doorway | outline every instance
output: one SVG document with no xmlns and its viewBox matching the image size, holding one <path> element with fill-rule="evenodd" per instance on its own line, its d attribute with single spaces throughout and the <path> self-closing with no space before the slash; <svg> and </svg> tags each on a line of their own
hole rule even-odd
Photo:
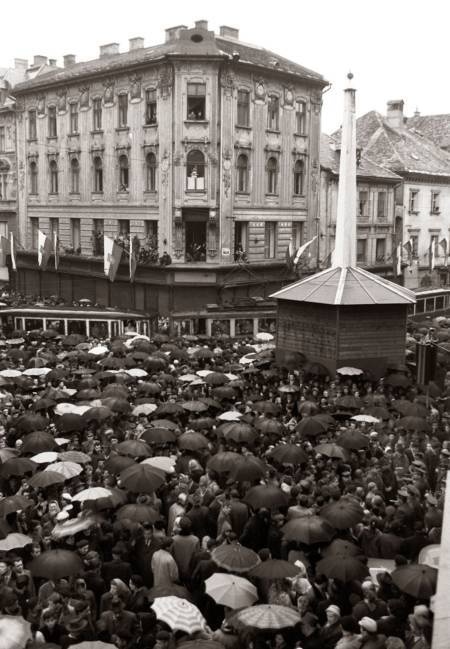
<svg viewBox="0 0 450 649">
<path fill-rule="evenodd" d="M 206 262 L 206 223 L 203 219 L 202 221 L 186 221 L 185 226 L 185 240 L 186 262 Z"/>
</svg>

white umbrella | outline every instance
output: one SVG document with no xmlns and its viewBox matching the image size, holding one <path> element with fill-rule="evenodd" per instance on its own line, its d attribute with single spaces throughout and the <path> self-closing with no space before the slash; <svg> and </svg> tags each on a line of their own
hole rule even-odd
<svg viewBox="0 0 450 649">
<path fill-rule="evenodd" d="M 364 373 L 362 369 L 351 367 L 342 367 L 338 369 L 337 368 L 336 372 L 342 375 L 349 376 L 358 376 L 363 374 Z"/>
<path fill-rule="evenodd" d="M 358 415 L 352 416 L 351 419 L 358 422 L 362 422 L 375 424 L 380 422 L 380 420 L 375 417 L 371 415 L 365 414 L 360 414 Z"/>
<path fill-rule="evenodd" d="M 197 380 L 197 376 L 193 374 L 185 374 L 178 377 L 178 380 L 182 382 L 186 382 L 190 383 L 193 381 Z"/>
<path fill-rule="evenodd" d="M 50 369 L 52 368 L 44 367 L 38 367 L 34 368 L 31 368 L 24 370 L 23 375 L 28 376 L 44 376 L 53 370 Z"/>
<path fill-rule="evenodd" d="M 205 581 L 206 592 L 217 603 L 235 610 L 251 606 L 258 598 L 257 588 L 245 578 L 230 574 L 219 573 L 215 573 Z"/>
<path fill-rule="evenodd" d="M 74 496 L 73 495 L 72 501 L 77 501 L 82 502 L 90 500 L 97 500 L 101 498 L 106 498 L 112 495 L 110 490 L 102 487 L 93 487 L 82 490 Z"/>
<path fill-rule="evenodd" d="M 217 418 L 218 419 L 222 421 L 239 421 L 243 414 L 237 411 L 228 411 L 219 415 Z"/>
<path fill-rule="evenodd" d="M 48 451 L 46 452 L 42 452 L 32 457 L 31 460 L 39 464 L 42 464 L 54 462 L 58 459 L 58 453 L 57 453 L 53 451 Z"/>
<path fill-rule="evenodd" d="M 70 388 L 64 388 L 61 392 L 66 394 L 70 397 L 74 395 L 77 391 L 76 389 Z"/>
<path fill-rule="evenodd" d="M 236 375 L 231 373 L 225 373 L 225 376 L 231 381 L 237 380 L 240 378 Z"/>
<path fill-rule="evenodd" d="M 157 456 L 153 457 L 144 459 L 141 463 L 143 464 L 147 464 L 163 471 L 166 473 L 174 473 L 174 468 L 176 459 L 171 457 L 165 456 Z"/>
<path fill-rule="evenodd" d="M 12 369 L 6 369 L 0 371 L 0 376 L 4 378 L 18 378 L 16 377 L 22 376 L 22 372 Z"/>
<path fill-rule="evenodd" d="M 174 631 L 183 631 L 190 635 L 198 631 L 204 630 L 206 626 L 206 621 L 198 608 L 186 600 L 175 596 L 167 596 L 165 597 L 159 597 L 155 599 L 151 607 L 155 612 L 158 619 L 166 623 Z"/>
<path fill-rule="evenodd" d="M 8 552 L 15 549 L 24 547 L 29 544 L 33 543 L 33 539 L 26 535 L 19 533 L 14 532 L 7 535 L 4 539 L 0 540 L 0 552 Z"/>
<path fill-rule="evenodd" d="M 55 406 L 54 411 L 56 415 L 61 416 L 67 414 L 74 414 L 81 415 L 89 409 L 89 407 L 65 402 L 62 403 L 59 403 Z"/>
<path fill-rule="evenodd" d="M 257 361 L 257 354 L 255 353 L 248 353 L 239 359 L 239 363 L 242 365 L 247 365 L 252 364 L 256 359 Z"/>
<path fill-rule="evenodd" d="M 99 345 L 95 347 L 94 347 L 89 350 L 88 349 L 88 353 L 92 355 L 97 356 L 103 355 L 109 353 L 109 348 L 103 345 Z"/>
<path fill-rule="evenodd" d="M 69 443 L 70 441 L 70 439 L 58 437 L 54 439 L 56 440 L 54 441 L 59 445 L 57 446 L 62 446 Z"/>
<path fill-rule="evenodd" d="M 197 375 L 203 378 L 204 378 L 210 374 L 213 373 L 211 370 L 200 370 L 196 372 Z"/>
<path fill-rule="evenodd" d="M 134 407 L 131 414 L 134 416 L 138 416 L 142 414 L 147 415 L 151 414 L 156 410 L 158 406 L 155 404 L 150 403 L 146 403 L 144 404 L 140 404 Z"/>
<path fill-rule="evenodd" d="M 147 376 L 148 376 L 148 373 L 144 370 L 140 368 L 133 368 L 126 370 L 126 372 L 129 376 L 140 378 Z"/>
<path fill-rule="evenodd" d="M 256 334 L 255 339 L 259 341 L 265 342 L 269 342 L 273 340 L 274 340 L 274 336 L 271 334 L 267 332 L 260 332 Z"/>
<path fill-rule="evenodd" d="M 49 464 L 43 471 L 53 471 L 59 473 L 65 477 L 66 479 L 70 479 L 79 475 L 83 471 L 83 467 L 77 463 L 72 462 L 68 461 L 55 462 L 57 463 Z"/>
<path fill-rule="evenodd" d="M 6 344 L 11 345 L 18 345 L 24 343 L 25 341 L 23 337 L 18 337 L 20 338 L 10 339 L 6 340 Z"/>
</svg>

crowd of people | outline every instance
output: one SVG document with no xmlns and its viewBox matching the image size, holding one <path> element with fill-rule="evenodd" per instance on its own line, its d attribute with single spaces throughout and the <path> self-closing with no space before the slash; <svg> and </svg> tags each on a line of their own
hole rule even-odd
<svg viewBox="0 0 450 649">
<path fill-rule="evenodd" d="M 151 339 L 131 333 L 112 340 L 60 335 L 55 331 L 16 332 L 0 342 L 0 640 L 1 649 L 67 648 L 92 640 L 90 647 L 128 649 L 247 649 L 430 649 L 433 624 L 433 600 L 437 571 L 429 559 L 440 540 L 446 475 L 450 458 L 450 435 L 445 388 L 426 397 L 414 384 L 406 366 L 396 367 L 379 382 L 352 367 L 331 376 L 318 364 L 298 364 L 298 356 L 281 367 L 275 363 L 274 344 L 267 340 L 185 337 L 174 340 L 157 333 Z"/>
</svg>

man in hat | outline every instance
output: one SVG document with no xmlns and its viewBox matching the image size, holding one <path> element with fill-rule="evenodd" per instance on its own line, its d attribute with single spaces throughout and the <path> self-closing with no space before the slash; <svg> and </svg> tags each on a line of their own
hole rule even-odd
<svg viewBox="0 0 450 649">
<path fill-rule="evenodd" d="M 180 532 L 173 537 L 173 541 L 172 554 L 177 564 L 181 580 L 187 583 L 190 581 L 191 575 L 191 563 L 194 556 L 200 547 L 200 542 L 198 537 L 192 534 L 192 527 L 190 519 L 186 517 L 182 517 L 180 523 Z"/>
<path fill-rule="evenodd" d="M 61 649 L 67 649 L 72 645 L 78 644 L 84 641 L 93 640 L 94 636 L 93 632 L 90 630 L 87 618 L 84 616 L 73 613 L 64 619 L 63 620 L 63 625 L 67 631 L 67 634 L 62 636 L 61 641 Z"/>
<path fill-rule="evenodd" d="M 330 604 L 325 610 L 326 616 L 326 622 L 320 633 L 321 645 L 322 649 L 335 649 L 336 644 L 342 636 L 342 628 L 340 623 L 341 613 L 340 607 L 334 604 Z"/>
<path fill-rule="evenodd" d="M 179 572 L 177 564 L 170 551 L 172 544 L 172 539 L 167 537 L 161 540 L 159 549 L 154 553 L 151 562 L 151 568 L 153 573 L 154 583 L 154 587 L 170 587 L 179 580 Z"/>
<path fill-rule="evenodd" d="M 359 624 L 362 642 L 361 649 L 384 649 L 385 645 L 386 636 L 379 634 L 376 620 L 367 616 L 366 616 L 359 620 Z"/>
<path fill-rule="evenodd" d="M 160 540 L 154 537 L 153 528 L 152 523 L 144 523 L 142 536 L 139 537 L 135 545 L 135 551 L 132 560 L 132 566 L 135 572 L 143 577 L 145 585 L 150 588 L 153 586 L 153 574 L 151 568 L 151 562 L 153 555 L 160 547 Z"/>
<path fill-rule="evenodd" d="M 108 562 L 103 563 L 102 574 L 104 580 L 109 585 L 112 579 L 117 578 L 121 579 L 123 582 L 128 583 L 132 573 L 131 564 L 128 562 L 123 560 L 123 555 L 126 549 L 123 543 L 116 543 L 112 549 L 112 560 Z"/>
<path fill-rule="evenodd" d="M 370 617 L 376 620 L 388 613 L 386 603 L 377 597 L 377 593 L 375 585 L 370 578 L 363 582 L 361 589 L 362 591 L 363 599 L 354 606 L 352 612 L 353 617 L 358 621 L 364 617 Z"/>
</svg>

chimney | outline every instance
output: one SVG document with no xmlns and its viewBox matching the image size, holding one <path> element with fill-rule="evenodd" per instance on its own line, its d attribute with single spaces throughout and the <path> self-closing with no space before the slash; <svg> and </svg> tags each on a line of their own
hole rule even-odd
<svg viewBox="0 0 450 649">
<path fill-rule="evenodd" d="M 144 48 L 144 38 L 140 37 L 129 38 L 129 51 L 140 49 Z"/>
<path fill-rule="evenodd" d="M 222 37 L 229 38 L 237 40 L 239 39 L 239 30 L 235 28 L 223 25 L 224 26 L 220 26 L 220 36 Z"/>
<path fill-rule="evenodd" d="M 75 64 L 76 63 L 76 59 L 75 55 L 71 54 L 66 54 L 68 55 L 64 55 L 63 59 L 65 68 L 69 67 Z"/>
<path fill-rule="evenodd" d="M 174 41 L 178 39 L 181 31 L 187 30 L 187 26 L 183 25 L 177 25 L 179 26 L 172 27 L 165 30 L 166 36 L 165 43 L 169 42 Z"/>
<path fill-rule="evenodd" d="M 108 43 L 110 44 L 101 45 L 100 48 L 100 58 L 106 57 L 107 56 L 119 54 L 119 43 Z"/>
<path fill-rule="evenodd" d="M 34 58 L 33 65 L 35 66 L 39 66 L 46 65 L 47 63 L 47 57 L 45 56 L 39 55 L 35 55 Z"/>
<path fill-rule="evenodd" d="M 15 69 L 19 69 L 26 70 L 28 67 L 28 59 L 16 58 L 14 60 L 14 65 Z"/>
<path fill-rule="evenodd" d="M 387 102 L 387 111 L 386 118 L 389 125 L 395 128 L 399 128 L 403 127 L 404 123 L 404 118 L 403 114 L 404 102 L 403 100 L 392 100 Z"/>
<path fill-rule="evenodd" d="M 195 29 L 204 30 L 208 30 L 208 21 L 206 20 L 200 20 L 195 22 Z"/>
<path fill-rule="evenodd" d="M 55 59 L 49 59 L 48 62 L 49 66 L 54 67 L 56 67 L 57 60 Z"/>
<path fill-rule="evenodd" d="M 418 108 L 416 106 L 416 109 L 414 113 L 414 117 L 420 117 L 420 112 Z"/>
</svg>

